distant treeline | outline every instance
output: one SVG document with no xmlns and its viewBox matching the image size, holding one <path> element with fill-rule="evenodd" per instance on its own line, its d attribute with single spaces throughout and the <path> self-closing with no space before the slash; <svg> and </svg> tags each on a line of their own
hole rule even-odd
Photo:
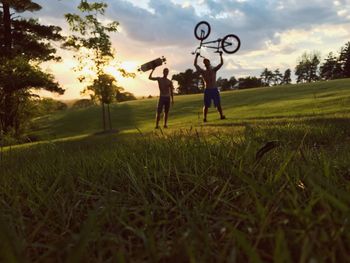
<svg viewBox="0 0 350 263">
<path fill-rule="evenodd" d="M 329 53 L 327 58 L 321 64 L 321 59 L 320 52 L 304 52 L 298 61 L 294 71 L 296 78 L 296 83 L 304 83 L 325 80 L 329 80 L 341 78 L 350 78 L 350 42 L 347 42 L 340 50 L 339 55 L 336 55 L 332 52 Z M 286 69 L 283 73 L 278 69 L 272 70 L 265 68 L 261 73 L 259 77 L 253 76 L 244 77 L 236 79 L 233 75 L 229 78 L 218 78 L 217 85 L 220 90 L 223 91 L 235 89 L 242 89 L 273 86 L 292 84 L 292 69 Z M 199 74 L 191 69 L 188 69 L 183 72 L 173 75 L 172 79 L 178 82 L 177 94 L 192 94 L 204 92 L 204 85 L 202 79 Z"/>
</svg>

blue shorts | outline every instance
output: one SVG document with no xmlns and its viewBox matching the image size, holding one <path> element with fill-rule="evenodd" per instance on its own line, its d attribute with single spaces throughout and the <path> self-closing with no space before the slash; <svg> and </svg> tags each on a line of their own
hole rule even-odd
<svg viewBox="0 0 350 263">
<path fill-rule="evenodd" d="M 219 91 L 217 88 L 208 88 L 204 90 L 204 105 L 205 107 L 209 107 L 211 106 L 211 102 L 213 99 L 214 105 L 216 107 L 220 106 L 221 103 Z"/>
<path fill-rule="evenodd" d="M 164 112 L 167 113 L 169 112 L 170 106 L 170 97 L 160 96 L 159 99 L 157 107 L 157 113 L 160 114 L 163 110 L 164 107 Z"/>
</svg>

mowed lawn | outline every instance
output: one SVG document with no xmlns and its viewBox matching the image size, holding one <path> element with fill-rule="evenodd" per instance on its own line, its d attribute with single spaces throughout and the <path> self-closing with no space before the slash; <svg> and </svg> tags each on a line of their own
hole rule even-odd
<svg viewBox="0 0 350 263">
<path fill-rule="evenodd" d="M 214 108 L 210 108 L 207 126 L 223 126 L 238 125 L 242 123 L 265 123 L 270 120 L 289 121 L 298 122 L 302 120 L 330 116 L 348 116 L 350 101 L 350 80 L 338 80 L 334 81 L 309 84 L 283 86 L 224 92 L 222 92 L 222 103 L 227 120 L 218 121 L 218 115 Z M 94 134 L 102 131 L 102 123 L 101 108 L 97 106 L 88 109 L 70 110 L 56 114 L 43 117 L 37 120 L 37 130 L 31 134 L 39 140 L 63 138 L 73 136 Z M 154 129 L 155 110 L 158 98 L 121 103 L 111 105 L 111 112 L 113 128 L 123 132 L 148 132 Z M 203 94 L 196 95 L 176 96 L 174 106 L 171 110 L 169 120 L 169 127 L 173 130 L 202 126 L 202 116 Z"/>
<path fill-rule="evenodd" d="M 170 129 L 154 130 L 155 99 L 116 104 L 112 106 L 113 128 L 120 132 L 101 134 L 100 107 L 70 111 L 37 119 L 37 129 L 31 135 L 48 141 L 16 147 L 8 147 L 0 150 L 0 262 L 246 262 L 350 262 L 350 79 L 327 82 L 227 92 L 221 94 L 227 120 L 220 120 L 212 108 L 208 123 L 203 124 L 201 114 L 202 94 L 177 97 L 169 122 Z"/>
</svg>

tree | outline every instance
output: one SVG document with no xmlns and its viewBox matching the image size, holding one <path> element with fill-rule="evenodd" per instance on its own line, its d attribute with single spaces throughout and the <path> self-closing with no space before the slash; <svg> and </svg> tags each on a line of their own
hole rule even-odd
<svg viewBox="0 0 350 263">
<path fill-rule="evenodd" d="M 89 83 L 84 92 L 90 94 L 93 99 L 97 99 L 101 103 L 102 109 L 103 129 L 106 130 L 106 113 L 109 123 L 108 127 L 111 127 L 109 106 L 114 96 L 113 90 L 116 85 L 116 80 L 104 73 L 106 67 L 114 57 L 109 33 L 116 32 L 119 24 L 116 20 L 109 23 L 103 23 L 98 16 L 103 16 L 107 7 L 107 3 L 99 2 L 88 3 L 86 0 L 82 0 L 77 9 L 82 13 L 82 16 L 70 13 L 65 15 L 67 21 L 71 30 L 74 34 L 68 37 L 67 41 L 65 42 L 64 47 L 72 49 L 79 52 L 75 57 L 79 62 L 78 67 L 74 69 L 80 73 L 87 68 L 94 73 L 94 76 L 88 75 L 82 73 L 79 77 L 80 81 Z M 122 75 L 126 77 L 134 77 L 134 74 L 127 73 L 124 69 L 118 68 Z M 107 104 L 107 114 L 106 111 L 105 104 Z"/>
<path fill-rule="evenodd" d="M 248 77 L 243 78 L 239 78 L 239 89 L 242 89 L 255 88 L 263 86 L 264 84 L 260 78 L 248 76 Z"/>
<path fill-rule="evenodd" d="M 231 87 L 230 83 L 228 79 L 219 77 L 217 80 L 217 87 L 222 91 L 230 90 L 231 88 Z"/>
<path fill-rule="evenodd" d="M 280 72 L 279 69 L 277 69 L 273 72 L 272 77 L 273 85 L 276 86 L 280 84 L 281 84 L 282 80 L 283 80 L 283 76 Z"/>
<path fill-rule="evenodd" d="M 306 53 L 303 53 L 295 69 L 295 74 L 297 77 L 297 83 L 304 82 L 310 82 L 319 80 L 318 69 L 318 67 L 320 63 L 320 55 L 318 52 L 310 53 L 304 52 Z"/>
<path fill-rule="evenodd" d="M 285 84 L 287 85 L 291 83 L 291 69 L 287 69 L 284 73 L 281 84 Z"/>
<path fill-rule="evenodd" d="M 336 56 L 335 57 L 331 51 L 328 56 L 325 60 L 325 62 L 321 65 L 320 70 L 320 77 L 325 80 L 329 80 L 338 78 L 342 77 L 343 73 L 342 70 L 342 66 L 339 60 Z"/>
<path fill-rule="evenodd" d="M 350 42 L 347 42 L 344 47 L 341 48 L 341 50 L 339 59 L 340 65 L 341 63 L 342 73 L 343 77 L 349 78 L 350 76 Z"/>
<path fill-rule="evenodd" d="M 115 100 L 115 96 L 119 88 L 116 84 L 116 79 L 112 76 L 108 74 L 102 73 L 98 75 L 96 79 L 94 79 L 92 84 L 88 86 L 87 86 L 86 90 L 94 92 L 91 94 L 92 100 L 93 100 L 101 102 L 103 106 L 107 104 L 107 109 L 103 108 L 103 113 L 106 109 L 107 111 L 108 123 L 108 127 L 111 131 L 112 127 L 110 112 L 110 104 Z M 104 118 L 104 122 L 107 122 L 106 121 Z M 105 118 L 105 114 L 104 117 Z"/>
<path fill-rule="evenodd" d="M 127 101 L 136 100 L 136 98 L 134 94 L 129 92 L 124 92 L 124 90 L 121 86 L 117 91 L 116 96 L 116 100 L 119 102 Z"/>
<path fill-rule="evenodd" d="M 234 89 L 235 87 L 238 83 L 237 79 L 233 76 L 229 79 L 229 82 L 231 89 Z"/>
<path fill-rule="evenodd" d="M 265 68 L 263 72 L 260 74 L 262 75 L 260 75 L 263 86 L 270 86 L 271 82 L 273 78 L 273 74 L 272 71 L 271 71 L 267 68 Z"/>
<path fill-rule="evenodd" d="M 31 89 L 43 89 L 61 94 L 65 91 L 54 80 L 53 76 L 42 71 L 39 66 L 41 62 L 61 59 L 55 55 L 56 49 L 51 45 L 52 41 L 60 41 L 64 38 L 60 35 L 61 28 L 54 26 L 47 26 L 39 24 L 38 20 L 21 18 L 18 14 L 28 11 L 32 12 L 40 10 L 41 6 L 30 0 L 0 0 L 0 57 L 1 61 L 0 72 L 0 76 L 3 76 L 0 81 L 0 129 L 7 133 L 13 133 L 17 136 L 20 136 L 21 125 L 24 120 L 20 118 L 21 110 L 26 110 L 23 106 L 28 99 L 32 96 Z"/>
<path fill-rule="evenodd" d="M 202 79 L 196 71 L 195 73 L 192 69 L 188 69 L 184 72 L 181 72 L 177 74 L 173 75 L 172 80 L 173 80 L 177 81 L 178 85 L 178 86 L 177 90 L 178 94 L 192 94 L 199 93 L 204 90 L 204 84 Z"/>
<path fill-rule="evenodd" d="M 79 99 L 81 100 L 77 100 L 72 106 L 72 108 L 77 109 L 86 108 L 91 107 L 95 105 L 93 101 L 90 99 Z"/>
</svg>

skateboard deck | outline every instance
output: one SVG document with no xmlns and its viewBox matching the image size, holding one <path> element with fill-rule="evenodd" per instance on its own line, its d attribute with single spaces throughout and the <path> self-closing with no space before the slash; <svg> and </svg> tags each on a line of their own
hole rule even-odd
<svg viewBox="0 0 350 263">
<path fill-rule="evenodd" d="M 163 55 L 162 57 L 155 59 L 144 64 L 140 66 L 141 67 L 137 70 L 139 71 L 141 71 L 145 72 L 150 70 L 156 67 L 160 66 L 164 63 L 166 63 L 166 59 Z"/>
</svg>

